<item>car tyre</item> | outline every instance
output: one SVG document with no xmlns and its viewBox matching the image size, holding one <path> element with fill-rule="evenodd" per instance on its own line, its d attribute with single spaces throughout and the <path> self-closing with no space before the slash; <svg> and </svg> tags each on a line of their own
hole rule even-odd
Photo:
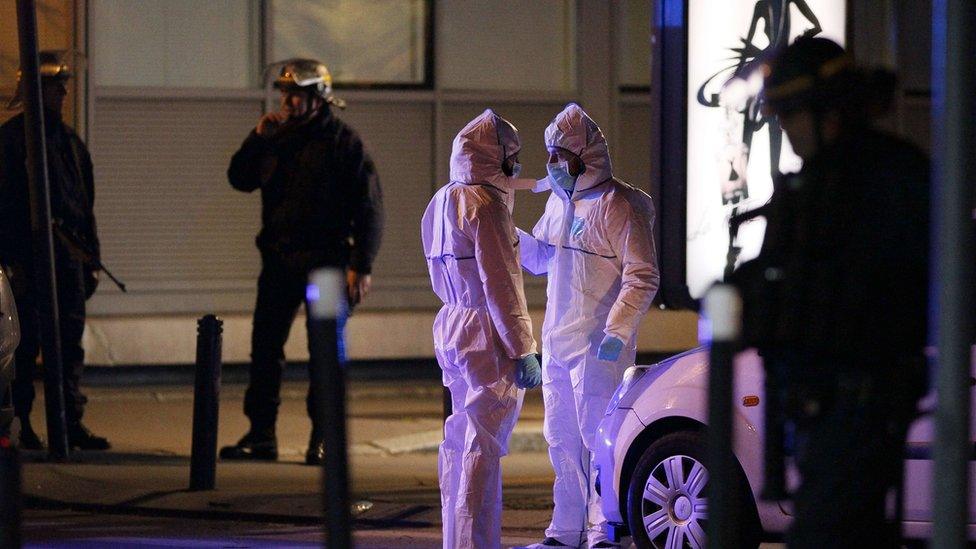
<svg viewBox="0 0 976 549">
<path fill-rule="evenodd" d="M 628 524 L 635 544 L 640 549 L 659 549 L 704 548 L 707 517 L 707 500 L 704 493 L 708 478 L 705 435 L 695 431 L 681 431 L 666 435 L 656 440 L 643 452 L 630 479 L 627 495 Z M 729 547 L 756 548 L 760 545 L 762 530 L 754 500 L 746 477 L 739 471 L 737 477 L 738 510 L 739 516 L 735 529 L 723 537 L 731 542 Z"/>
</svg>

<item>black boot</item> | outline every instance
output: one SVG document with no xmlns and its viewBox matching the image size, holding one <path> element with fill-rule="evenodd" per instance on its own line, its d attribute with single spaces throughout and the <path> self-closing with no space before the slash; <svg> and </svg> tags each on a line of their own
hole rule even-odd
<svg viewBox="0 0 976 549">
<path fill-rule="evenodd" d="M 325 461 L 325 444 L 323 439 L 314 437 L 310 440 L 308 449 L 305 456 L 305 462 L 309 465 L 324 465 Z"/>
<path fill-rule="evenodd" d="M 86 450 L 107 450 L 111 448 L 109 441 L 105 438 L 94 434 L 79 421 L 68 426 L 68 443 L 71 448 Z"/>
<path fill-rule="evenodd" d="M 241 438 L 239 442 L 235 445 L 223 447 L 220 451 L 220 458 L 226 460 L 259 460 L 272 461 L 277 460 L 278 456 L 276 437 L 273 435 L 259 434 L 252 430 Z"/>
<path fill-rule="evenodd" d="M 33 429 L 29 419 L 21 417 L 20 422 L 21 427 L 20 431 L 18 447 L 23 450 L 45 450 L 44 442 L 36 433 Z"/>
</svg>

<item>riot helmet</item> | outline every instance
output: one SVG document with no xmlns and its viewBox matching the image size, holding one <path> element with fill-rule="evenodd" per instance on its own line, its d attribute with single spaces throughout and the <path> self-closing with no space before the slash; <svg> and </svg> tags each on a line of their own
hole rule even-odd
<svg viewBox="0 0 976 549">
<path fill-rule="evenodd" d="M 763 65 L 764 82 L 762 94 L 764 114 L 778 114 L 807 109 L 823 111 L 835 109 L 848 98 L 845 93 L 848 89 L 853 66 L 852 59 L 839 44 L 824 38 L 801 37 L 790 45 L 774 55 L 771 61 Z"/>
<path fill-rule="evenodd" d="M 329 104 L 333 104 L 341 108 L 345 108 L 345 102 L 335 97 L 332 92 L 332 76 L 326 65 L 314 59 L 302 58 L 293 58 L 271 64 L 267 71 L 272 74 L 275 70 L 279 73 L 271 85 L 275 88 L 282 91 L 305 90 L 310 91 L 323 99 Z"/>
<path fill-rule="evenodd" d="M 39 64 L 38 68 L 42 81 L 56 81 L 65 82 L 74 75 L 73 67 L 69 63 L 69 59 L 75 55 L 65 50 L 43 50 L 38 53 Z M 22 74 L 22 70 L 18 68 L 17 75 L 17 83 L 15 95 L 7 104 L 7 110 L 14 110 L 20 107 L 23 103 Z"/>
<path fill-rule="evenodd" d="M 773 56 L 771 61 L 763 65 L 764 85 L 762 93 L 764 115 L 788 114 L 800 110 L 808 110 L 816 113 L 835 112 L 848 122 L 865 122 L 888 111 L 893 100 L 897 80 L 892 72 L 880 68 L 866 70 L 856 66 L 851 55 L 835 42 L 824 38 L 800 37 L 793 43 Z"/>
</svg>

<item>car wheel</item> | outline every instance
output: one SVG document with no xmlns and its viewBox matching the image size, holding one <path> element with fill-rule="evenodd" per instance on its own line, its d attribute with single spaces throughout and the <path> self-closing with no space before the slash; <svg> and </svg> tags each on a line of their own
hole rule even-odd
<svg viewBox="0 0 976 549">
<path fill-rule="evenodd" d="M 688 547 L 698 549 L 706 547 L 705 535 L 708 503 L 705 492 L 708 480 L 705 439 L 701 432 L 683 431 L 665 435 L 651 444 L 639 459 L 629 483 L 627 498 L 628 523 L 635 544 L 642 549 L 680 549 Z M 740 501 L 738 506 L 739 516 L 737 527 L 725 539 L 730 541 L 729 547 L 756 548 L 761 540 L 761 528 L 754 500 L 744 475 L 740 472 L 737 481 Z"/>
</svg>

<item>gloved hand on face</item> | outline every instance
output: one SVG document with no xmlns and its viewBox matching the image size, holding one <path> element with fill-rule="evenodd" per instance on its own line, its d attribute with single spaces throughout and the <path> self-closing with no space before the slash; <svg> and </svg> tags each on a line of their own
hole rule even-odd
<svg viewBox="0 0 976 549">
<path fill-rule="evenodd" d="M 597 352 L 598 359 L 605 361 L 614 361 L 618 360 L 624 344 L 624 342 L 614 336 L 606 335 L 600 345 Z"/>
<path fill-rule="evenodd" d="M 532 353 L 518 360 L 516 367 L 516 384 L 519 388 L 526 389 L 533 389 L 542 383 L 542 374 L 541 367 L 536 354 Z"/>
</svg>

